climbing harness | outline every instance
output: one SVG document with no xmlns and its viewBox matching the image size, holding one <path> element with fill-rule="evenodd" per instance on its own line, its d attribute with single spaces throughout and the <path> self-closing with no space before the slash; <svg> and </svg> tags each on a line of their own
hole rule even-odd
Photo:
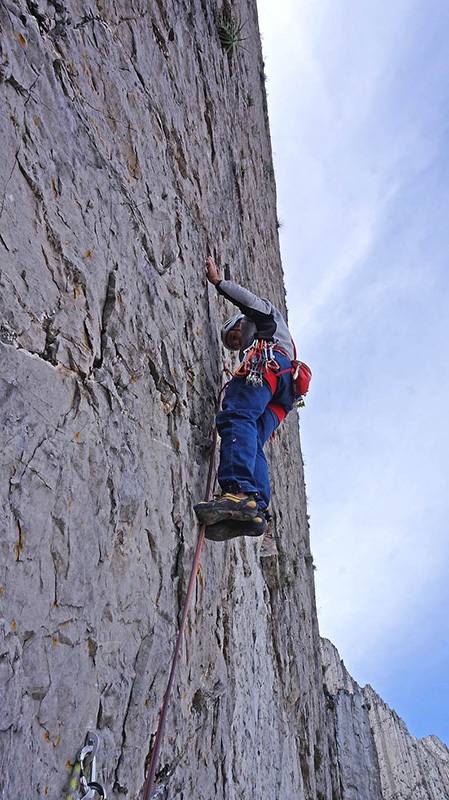
<svg viewBox="0 0 449 800">
<path fill-rule="evenodd" d="M 291 367 L 282 371 L 275 357 L 276 352 L 282 353 L 289 358 L 287 354 L 272 342 L 256 339 L 249 348 L 244 351 L 244 359 L 234 373 L 234 377 L 244 377 L 247 383 L 253 386 L 263 386 L 263 379 L 269 384 L 273 395 L 275 395 L 279 376 L 291 372 L 296 407 L 300 407 L 305 405 L 304 397 L 308 390 L 312 375 L 310 368 L 303 362 L 296 359 L 296 347 L 293 340 L 294 357 L 291 361 Z M 281 405 L 271 402 L 267 406 L 272 409 L 281 423 L 287 413 Z"/>
<path fill-rule="evenodd" d="M 69 786 L 69 791 L 65 800 L 107 800 L 106 793 L 102 785 L 96 782 L 96 754 L 99 742 L 99 737 L 94 732 L 88 732 L 85 744 L 78 753 Z M 86 772 L 86 767 L 89 774 L 90 781 L 87 779 Z"/>
<path fill-rule="evenodd" d="M 254 386 L 263 386 L 263 379 L 270 371 L 275 372 L 279 370 L 279 365 L 274 356 L 274 343 L 269 341 L 255 339 L 251 345 L 244 352 L 244 357 L 242 362 L 234 373 L 234 377 L 245 377 L 248 384 Z"/>
<path fill-rule="evenodd" d="M 200 529 L 192 567 L 189 579 L 186 596 L 177 638 L 167 686 L 164 696 L 153 746 L 143 793 L 142 800 L 149 800 L 152 793 L 160 749 L 164 733 L 167 711 L 175 673 L 180 653 L 187 621 L 188 613 L 195 585 L 203 543 L 205 536 L 206 525 L 204 523 Z M 214 431 L 204 500 L 209 501 L 211 496 L 214 472 L 214 465 L 218 439 L 218 433 L 215 426 Z M 220 409 L 222 398 L 228 383 L 224 383 L 218 396 L 217 411 Z M 228 371 L 224 367 L 224 372 Z"/>
<path fill-rule="evenodd" d="M 308 390 L 312 376 L 312 372 L 306 363 L 297 360 L 295 343 L 292 338 L 294 357 L 291 361 L 292 366 L 285 370 L 281 370 L 275 356 L 276 351 L 284 352 L 272 342 L 256 339 L 249 348 L 244 351 L 244 359 L 234 373 L 234 377 L 245 377 L 248 384 L 255 386 L 263 386 L 263 378 L 268 382 L 274 395 L 276 389 L 278 376 L 288 372 L 292 374 L 293 386 L 296 406 L 305 406 L 304 397 Z"/>
</svg>

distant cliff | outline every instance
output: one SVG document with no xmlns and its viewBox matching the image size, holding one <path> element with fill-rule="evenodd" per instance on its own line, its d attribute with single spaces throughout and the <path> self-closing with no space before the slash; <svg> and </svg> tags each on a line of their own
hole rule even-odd
<svg viewBox="0 0 449 800">
<path fill-rule="evenodd" d="M 404 722 L 387 706 L 369 685 L 361 689 L 348 673 L 335 648 L 328 640 L 322 640 L 325 689 L 329 719 L 329 741 L 334 753 L 334 766 L 341 788 L 341 798 L 345 800 L 437 800 L 447 800 L 449 796 L 449 750 L 436 736 L 429 736 L 419 740 L 410 735 Z"/>
<path fill-rule="evenodd" d="M 71 0 L 3 0 L 1 5 L 0 230 L 1 555 L 0 574 L 0 797 L 65 799 L 78 752 L 89 730 L 100 736 L 96 775 L 111 798 L 140 798 L 166 682 L 198 529 L 191 505 L 203 495 L 223 359 L 218 330 L 230 308 L 205 282 L 204 257 L 211 252 L 227 275 L 285 308 L 273 171 L 256 3 L 203 0 Z M 402 794 L 382 777 L 402 757 L 382 741 L 371 716 L 383 707 L 380 701 L 367 710 L 366 690 L 341 691 L 337 656 L 323 678 L 298 422 L 292 413 L 269 451 L 273 483 L 273 525 L 262 542 L 244 539 L 221 545 L 206 542 L 167 721 L 155 796 L 160 798 L 316 800 L 447 797 L 447 750 L 435 739 L 409 745 L 422 763 L 425 752 L 435 774 L 435 794 Z M 342 729 L 352 725 L 366 744 L 346 746 Z M 373 794 L 362 794 L 358 774 Z"/>
</svg>

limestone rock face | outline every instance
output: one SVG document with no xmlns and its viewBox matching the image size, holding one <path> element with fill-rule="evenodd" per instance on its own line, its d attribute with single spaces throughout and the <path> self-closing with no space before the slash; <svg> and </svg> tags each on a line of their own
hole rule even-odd
<svg viewBox="0 0 449 800">
<path fill-rule="evenodd" d="M 336 787 L 341 793 L 341 800 L 383 800 L 376 749 L 370 725 L 368 706 L 364 697 L 363 692 L 347 672 L 335 647 L 328 640 L 322 639 L 325 695 L 328 718 L 329 747 L 333 749 L 333 765 Z"/>
<path fill-rule="evenodd" d="M 0 435 L 0 797 L 59 799 L 69 797 L 77 755 L 89 730 L 98 734 L 97 777 L 110 798 L 140 799 L 169 671 L 199 529 L 191 507 L 204 493 L 210 458 L 215 406 L 222 381 L 221 322 L 234 311 L 205 281 L 204 256 L 214 254 L 223 273 L 286 310 L 277 231 L 276 200 L 255 0 L 69 0 L 3 0 L 0 6 Z M 412 745 L 386 708 L 353 685 L 334 655 L 324 691 L 298 422 L 292 413 L 268 450 L 273 486 L 273 524 L 262 541 L 244 538 L 225 544 L 205 543 L 168 715 L 153 797 L 208 800 L 325 800 L 447 797 L 447 749 L 433 737 Z M 222 21 L 229 25 L 244 23 L 244 42 L 224 51 L 219 34 Z M 404 752 L 433 790 L 434 794 L 411 794 L 411 770 L 401 771 Z"/>
<path fill-rule="evenodd" d="M 449 749 L 436 737 L 431 735 L 419 741 L 410 734 L 405 724 L 392 709 L 387 706 L 370 686 L 360 687 L 349 675 L 335 647 L 327 640 L 323 639 L 322 644 L 325 687 L 328 714 L 332 722 L 329 726 L 330 741 L 334 749 L 334 771 L 338 776 L 342 800 L 361 800 L 371 798 L 375 800 L 445 800 L 449 797 Z"/>
<path fill-rule="evenodd" d="M 213 253 L 223 273 L 285 308 L 277 232 L 276 203 L 255 0 L 233 6 L 205 0 L 74 0 L 70 2 L 5 0 L 1 3 L 0 234 L 1 626 L 0 797 L 65 798 L 76 756 L 89 730 L 99 733 L 97 776 L 111 798 L 140 798 L 169 669 L 198 529 L 191 505 L 203 495 L 210 454 L 215 404 L 222 379 L 221 321 L 234 311 L 205 282 L 204 258 Z M 226 544 L 206 543 L 171 702 L 157 780 L 158 798 L 313 798 L 330 796 L 329 761 L 324 742 L 325 706 L 297 417 L 292 413 L 269 453 L 273 476 L 273 526 L 264 542 L 242 539 Z M 245 44 L 225 53 L 217 32 L 223 9 L 245 22 Z"/>
</svg>

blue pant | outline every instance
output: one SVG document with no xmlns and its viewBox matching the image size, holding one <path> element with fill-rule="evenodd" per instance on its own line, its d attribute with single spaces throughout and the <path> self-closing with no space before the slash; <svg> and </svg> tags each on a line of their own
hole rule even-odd
<svg viewBox="0 0 449 800">
<path fill-rule="evenodd" d="M 267 463 L 263 448 L 265 444 L 279 424 L 279 419 L 275 412 L 267 406 L 271 402 L 276 403 L 287 413 L 293 408 L 294 400 L 291 371 L 279 376 L 275 394 L 265 379 L 262 386 L 254 386 L 247 384 L 245 378 L 233 378 L 226 391 L 221 411 L 217 414 L 216 423 L 218 432 L 221 438 L 220 462 L 218 472 L 218 481 L 223 492 L 231 492 L 258 493 L 258 505 L 262 508 L 268 507 L 270 499 L 270 484 Z M 275 355 L 281 371 L 292 366 L 287 357 L 276 351 Z"/>
</svg>

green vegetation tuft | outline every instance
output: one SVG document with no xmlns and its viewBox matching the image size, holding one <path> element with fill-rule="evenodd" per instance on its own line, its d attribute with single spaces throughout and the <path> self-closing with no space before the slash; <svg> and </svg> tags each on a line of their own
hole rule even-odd
<svg viewBox="0 0 449 800">
<path fill-rule="evenodd" d="M 228 2 L 225 2 L 221 10 L 217 27 L 219 38 L 222 45 L 228 55 L 232 56 L 236 53 L 237 48 L 243 46 L 243 42 L 250 38 L 242 36 L 243 29 L 246 24 L 246 21 L 242 23 L 240 19 L 233 14 Z"/>
</svg>

